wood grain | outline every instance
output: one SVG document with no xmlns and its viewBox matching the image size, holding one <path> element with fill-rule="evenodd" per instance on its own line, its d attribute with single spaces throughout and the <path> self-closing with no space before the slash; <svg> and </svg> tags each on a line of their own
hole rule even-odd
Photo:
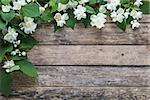
<svg viewBox="0 0 150 100">
<path fill-rule="evenodd" d="M 87 46 L 79 45 L 75 45 L 77 46 L 71 45 L 51 45 L 53 46 L 45 45 L 39 45 L 33 49 L 28 53 L 29 55 L 29 57 L 34 64 L 39 65 L 150 65 L 150 46 L 139 46 L 133 45 L 115 46 L 97 45 L 85 45 Z"/>
<path fill-rule="evenodd" d="M 40 41 L 40 44 L 150 44 L 150 15 L 145 15 L 143 19 L 142 21 L 141 19 L 141 25 L 139 29 L 133 30 L 129 27 L 127 28 L 126 32 L 124 32 L 120 29 L 118 29 L 114 23 L 109 23 L 111 22 L 106 23 L 105 28 L 104 28 L 100 30 L 93 27 L 84 28 L 84 26 L 80 24 L 80 25 L 78 24 L 74 29 L 74 30 L 68 28 L 64 28 L 57 32 L 53 32 L 53 27 L 48 24 L 41 25 L 36 31 L 34 35 L 35 38 Z"/>
<path fill-rule="evenodd" d="M 44 87 L 42 86 L 49 87 L 120 87 L 149 87 L 150 85 L 150 67 L 145 67 L 141 66 L 137 67 L 124 67 L 118 66 L 120 67 L 102 66 L 37 66 L 37 67 L 39 71 L 39 76 L 37 79 L 33 79 L 19 73 L 18 73 L 14 75 L 13 86 L 16 87 Z"/>
<path fill-rule="evenodd" d="M 27 87 L 22 87 L 18 88 L 15 88 L 11 97 L 9 98 L 0 97 L 1 100 L 149 100 L 150 98 L 150 87 Z"/>
</svg>

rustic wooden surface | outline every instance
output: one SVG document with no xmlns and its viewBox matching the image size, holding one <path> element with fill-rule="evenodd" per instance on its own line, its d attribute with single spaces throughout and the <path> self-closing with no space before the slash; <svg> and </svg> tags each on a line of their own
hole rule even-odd
<svg viewBox="0 0 150 100">
<path fill-rule="evenodd" d="M 52 26 L 51 28 L 49 24 L 41 25 L 37 30 L 35 35 L 34 33 L 34 37 L 38 39 L 40 42 L 40 44 L 49 44 L 54 45 L 59 44 L 57 45 L 64 44 L 73 44 L 80 45 L 84 45 L 107 44 L 145 44 L 150 44 L 150 27 L 149 22 L 150 24 L 150 19 L 149 15 L 144 15 L 144 17 L 141 21 L 141 25 L 139 29 L 133 30 L 130 28 L 127 29 L 125 33 L 121 30 L 117 28 L 115 24 L 111 22 L 107 22 L 107 23 L 104 28 L 100 30 L 93 27 L 86 28 L 85 29 L 83 25 L 77 25 L 74 29 L 74 30 L 66 28 L 63 28 L 62 30 L 55 33 L 53 32 L 53 28 Z"/>
<path fill-rule="evenodd" d="M 13 85 L 13 91 L 11 97 L 6 97 L 0 96 L 0 100 L 150 100 L 150 15 L 144 15 L 144 17 L 141 21 L 141 26 L 139 29 L 135 30 L 128 28 L 126 32 L 124 32 L 116 27 L 110 20 L 107 22 L 106 27 L 101 30 L 94 28 L 89 27 L 85 29 L 83 25 L 76 26 L 75 30 L 65 28 L 58 32 L 54 33 L 51 26 L 47 24 L 43 25 L 39 27 L 34 35 L 41 43 L 33 49 L 28 53 L 31 60 L 36 66 L 39 71 L 39 78 L 35 79 L 30 78 L 17 72 L 14 76 Z"/>
</svg>

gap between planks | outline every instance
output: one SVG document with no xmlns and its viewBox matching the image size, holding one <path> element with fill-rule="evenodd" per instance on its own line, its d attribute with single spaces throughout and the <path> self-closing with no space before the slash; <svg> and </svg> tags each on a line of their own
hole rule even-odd
<svg viewBox="0 0 150 100">
<path fill-rule="evenodd" d="M 5 98 L 1 96 L 0 95 L 0 99 L 5 100 L 23 99 L 27 100 L 51 100 L 49 99 L 55 100 L 53 99 L 60 100 L 92 100 L 113 100 L 149 100 L 150 98 L 150 88 L 148 87 L 144 88 L 146 87 L 137 88 L 137 87 L 128 88 L 130 87 L 119 87 L 115 88 L 107 87 L 87 87 L 68 87 L 47 87 L 45 88 L 41 87 L 37 87 L 25 88 L 21 87 L 19 88 L 15 88 L 15 90 L 13 92 L 11 97 Z"/>
</svg>

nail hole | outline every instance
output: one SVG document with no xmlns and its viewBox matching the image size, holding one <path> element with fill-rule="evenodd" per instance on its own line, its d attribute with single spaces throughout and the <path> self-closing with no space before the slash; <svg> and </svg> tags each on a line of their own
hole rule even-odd
<svg viewBox="0 0 150 100">
<path fill-rule="evenodd" d="M 124 53 L 122 53 L 121 56 L 124 56 Z"/>
</svg>

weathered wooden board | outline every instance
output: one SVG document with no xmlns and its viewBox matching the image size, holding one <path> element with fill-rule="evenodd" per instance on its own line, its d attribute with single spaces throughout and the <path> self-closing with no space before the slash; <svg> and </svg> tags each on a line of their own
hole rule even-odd
<svg viewBox="0 0 150 100">
<path fill-rule="evenodd" d="M 29 55 L 29 57 L 34 64 L 39 65 L 150 65 L 150 46 L 136 46 L 132 45 L 116 46 L 97 45 L 74 45 L 51 45 L 53 46 L 47 45 L 39 45 L 33 49 L 28 53 Z"/>
<path fill-rule="evenodd" d="M 144 66 L 136 67 L 121 67 L 101 66 L 37 66 L 37 67 L 39 71 L 39 77 L 35 80 L 31 78 L 29 78 L 24 75 L 18 73 L 18 74 L 14 76 L 14 78 L 13 85 L 16 87 L 40 87 L 44 86 L 47 87 L 120 87 L 118 86 L 125 87 L 146 87 L 150 86 L 150 67 L 142 67 Z"/>
<path fill-rule="evenodd" d="M 149 100 L 150 98 L 150 87 L 27 87 L 19 87 L 21 88 L 16 88 L 11 97 L 12 98 L 8 98 L 0 97 L 1 100 Z"/>
<path fill-rule="evenodd" d="M 144 19 L 141 21 L 141 25 L 139 29 L 133 30 L 130 28 L 128 28 L 126 32 L 124 32 L 120 29 L 118 29 L 114 23 L 107 23 L 104 28 L 100 30 L 93 27 L 86 28 L 85 29 L 83 25 L 77 25 L 74 29 L 74 30 L 68 28 L 64 28 L 60 31 L 56 32 L 53 32 L 53 27 L 48 24 L 41 25 L 37 30 L 34 35 L 34 37 L 38 39 L 40 42 L 40 44 L 150 44 L 150 15 L 145 15 Z"/>
</svg>

